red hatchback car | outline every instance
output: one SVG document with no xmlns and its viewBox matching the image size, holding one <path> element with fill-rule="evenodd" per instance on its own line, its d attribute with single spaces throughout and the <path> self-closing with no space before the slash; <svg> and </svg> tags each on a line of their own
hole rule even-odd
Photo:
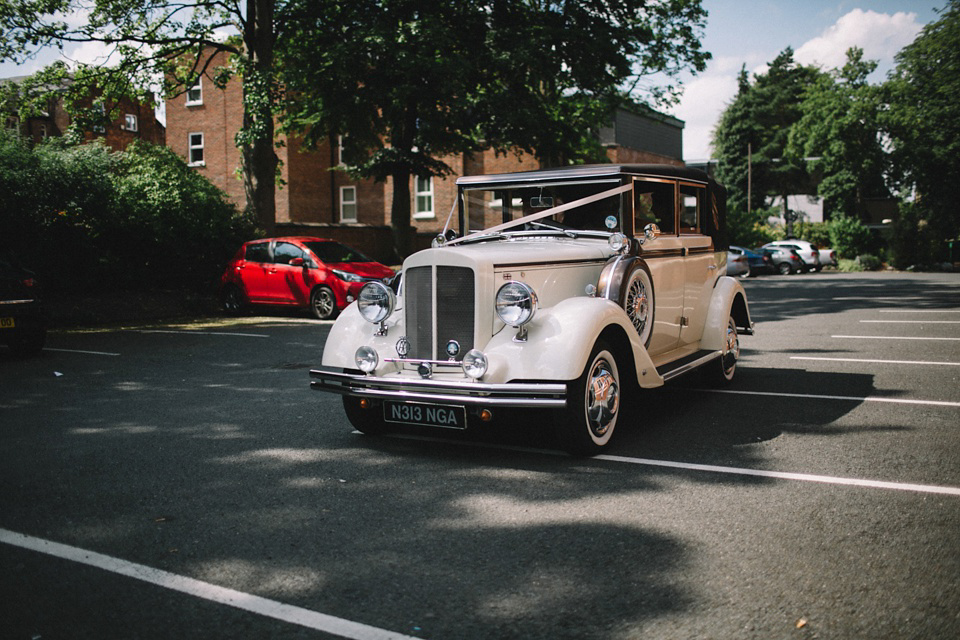
<svg viewBox="0 0 960 640">
<path fill-rule="evenodd" d="M 281 305 L 307 307 L 316 318 L 328 319 L 333 317 L 357 296 L 360 289 L 366 282 L 390 278 L 395 274 L 389 267 L 374 261 L 356 250 L 333 240 L 314 237 L 279 237 L 248 242 L 243 245 L 228 265 L 221 279 L 221 298 L 224 309 L 231 313 L 239 313 L 251 304 Z"/>
</svg>

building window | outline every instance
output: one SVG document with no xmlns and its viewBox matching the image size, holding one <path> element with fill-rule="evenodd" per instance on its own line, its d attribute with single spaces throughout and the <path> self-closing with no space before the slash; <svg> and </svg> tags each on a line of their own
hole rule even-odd
<svg viewBox="0 0 960 640">
<path fill-rule="evenodd" d="M 96 110 L 98 110 L 98 118 L 91 128 L 96 133 L 105 133 L 105 128 L 104 123 L 106 120 L 106 113 L 104 104 L 100 102 L 96 104 Z"/>
<path fill-rule="evenodd" d="M 345 136 L 341 135 L 338 135 L 337 140 L 337 164 L 342 167 L 346 165 L 344 161 L 344 144 Z"/>
<path fill-rule="evenodd" d="M 189 160 L 188 164 L 191 166 L 205 166 L 204 155 L 204 133 L 190 133 L 188 136 L 188 145 L 189 149 L 188 156 Z"/>
<path fill-rule="evenodd" d="M 186 106 L 203 105 L 202 86 L 202 78 L 198 78 L 197 83 L 188 89 L 186 95 Z"/>
<path fill-rule="evenodd" d="M 124 129 L 128 131 L 134 132 L 138 132 L 138 119 L 136 115 L 130 114 L 125 114 L 124 123 Z"/>
<path fill-rule="evenodd" d="M 357 222 L 357 214 L 356 187 L 340 187 L 340 221 L 344 223 L 353 223 Z"/>
<path fill-rule="evenodd" d="M 39 127 L 39 135 L 40 139 L 46 139 L 48 135 L 47 133 L 47 129 L 45 124 L 40 124 Z"/>
<path fill-rule="evenodd" d="M 432 177 L 421 177 L 417 176 L 415 180 L 415 207 L 414 218 L 419 219 L 434 218 L 434 207 L 433 203 L 434 197 Z"/>
</svg>

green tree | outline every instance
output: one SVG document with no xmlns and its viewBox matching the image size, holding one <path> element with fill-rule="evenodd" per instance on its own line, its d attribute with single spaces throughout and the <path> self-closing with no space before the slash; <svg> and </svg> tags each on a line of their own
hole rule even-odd
<svg viewBox="0 0 960 640">
<path fill-rule="evenodd" d="M 847 53 L 847 62 L 843 67 L 817 77 L 816 82 L 807 89 L 800 107 L 803 115 L 790 129 L 787 155 L 799 163 L 803 157 L 813 157 L 808 166 L 819 178 L 817 194 L 824 199 L 824 210 L 827 217 L 835 214 L 866 220 L 864 199 L 874 197 L 888 197 L 889 192 L 885 184 L 885 176 L 888 166 L 887 155 L 882 145 L 879 120 L 881 102 L 879 89 L 869 84 L 866 77 L 876 69 L 876 62 L 863 60 L 863 50 L 853 47 Z"/>
<path fill-rule="evenodd" d="M 0 0 L 0 60 L 24 61 L 43 47 L 88 42 L 103 43 L 111 55 L 103 66 L 83 66 L 70 74 L 69 85 L 74 95 L 89 96 L 93 91 L 107 99 L 130 97 L 146 102 L 154 97 L 150 86 L 162 81 L 166 94 L 183 92 L 196 83 L 198 77 L 209 70 L 211 52 L 222 51 L 232 55 L 232 65 L 216 71 L 218 82 L 222 84 L 235 72 L 244 78 L 244 125 L 236 141 L 242 151 L 244 180 L 248 212 L 257 218 L 265 229 L 272 230 L 275 222 L 275 194 L 278 160 L 274 150 L 274 118 L 279 96 L 279 85 L 274 66 L 274 48 L 284 37 L 286 3 L 273 0 L 248 0 L 232 2 L 200 0 L 190 3 L 159 0 Z M 60 64 L 45 75 L 48 86 L 61 90 L 67 75 L 67 68 Z M 91 114 L 78 114 L 78 122 L 89 125 L 98 115 L 95 109 Z M 238 35 L 224 39 L 225 30 Z"/>
<path fill-rule="evenodd" d="M 640 78 L 662 72 L 666 82 L 646 94 L 652 98 L 669 100 L 678 85 L 672 81 L 682 69 L 703 70 L 708 55 L 701 51 L 698 36 L 706 16 L 698 0 L 595 0 L 588 2 L 545 0 L 464 0 L 456 2 L 424 3 L 413 0 L 359 0 L 349 3 L 321 3 L 304 0 L 297 8 L 297 33 L 280 53 L 290 101 L 288 127 L 304 131 L 312 142 L 344 133 L 353 176 L 393 181 L 391 219 L 398 255 L 408 255 L 411 245 L 409 181 L 412 176 L 442 176 L 451 172 L 442 157 L 491 147 L 502 152 L 524 150 L 534 154 L 546 166 L 603 157 L 595 134 L 628 95 L 641 96 Z"/>
<path fill-rule="evenodd" d="M 813 67 L 800 65 L 795 62 L 792 49 L 788 47 L 771 62 L 766 73 L 756 75 L 752 84 L 745 71 L 741 71 L 739 92 L 733 102 L 725 109 L 714 132 L 714 152 L 719 161 L 718 177 L 729 188 L 732 229 L 734 238 L 738 232 L 748 234 L 758 221 L 745 210 L 760 211 L 767 197 L 780 197 L 789 235 L 792 229 L 792 220 L 786 208 L 787 195 L 811 192 L 810 180 L 803 162 L 789 156 L 787 152 L 788 137 L 791 126 L 803 116 L 800 106 L 806 88 L 823 73 Z M 751 201 L 747 208 L 748 181 Z"/>
<path fill-rule="evenodd" d="M 940 12 L 940 18 L 925 27 L 915 41 L 896 54 L 897 67 L 883 87 L 888 108 L 883 114 L 882 122 L 891 142 L 893 173 L 900 189 L 916 194 L 910 217 L 924 227 L 923 236 L 931 234 L 941 241 L 935 255 L 916 254 L 917 261 L 922 262 L 945 259 L 945 240 L 960 237 L 960 210 L 957 206 L 957 186 L 960 182 L 960 0 L 950 0 Z"/>
</svg>

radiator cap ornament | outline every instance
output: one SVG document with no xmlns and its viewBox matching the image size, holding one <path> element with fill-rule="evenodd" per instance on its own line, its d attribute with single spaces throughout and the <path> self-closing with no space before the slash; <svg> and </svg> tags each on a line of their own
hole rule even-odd
<svg viewBox="0 0 960 640">
<path fill-rule="evenodd" d="M 460 344 L 455 340 L 449 340 L 446 346 L 446 352 L 451 360 L 455 359 L 460 352 Z"/>
</svg>

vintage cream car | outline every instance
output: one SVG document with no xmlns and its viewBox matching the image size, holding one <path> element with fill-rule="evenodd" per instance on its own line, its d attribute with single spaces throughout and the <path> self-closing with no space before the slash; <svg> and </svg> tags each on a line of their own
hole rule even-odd
<svg viewBox="0 0 960 640">
<path fill-rule="evenodd" d="M 725 191 L 702 171 L 661 165 L 598 165 L 458 178 L 458 196 L 445 230 L 429 248 L 406 258 L 396 290 L 378 282 L 368 283 L 332 327 L 322 355 L 322 368 L 310 372 L 313 389 L 341 394 L 347 418 L 360 432 L 377 433 L 405 424 L 457 429 L 480 428 L 507 408 L 549 410 L 556 421 L 560 446 L 576 455 L 592 455 L 606 448 L 618 424 L 631 420 L 623 411 L 623 399 L 702 366 L 721 383 L 733 378 L 740 351 L 739 335 L 753 333 L 746 295 L 738 281 L 726 276 Z"/>
</svg>

